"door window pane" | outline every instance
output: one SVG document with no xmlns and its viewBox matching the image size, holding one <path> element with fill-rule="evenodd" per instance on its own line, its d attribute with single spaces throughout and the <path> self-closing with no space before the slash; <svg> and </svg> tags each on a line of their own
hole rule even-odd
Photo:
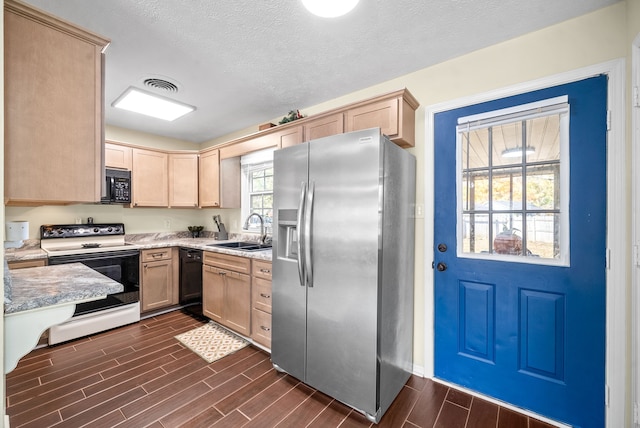
<svg viewBox="0 0 640 428">
<path fill-rule="evenodd" d="M 567 263 L 568 259 L 568 200 L 563 200 L 563 195 L 568 195 L 568 164 L 564 158 L 568 158 L 568 105 L 555 103 L 543 108 L 531 109 L 524 105 L 521 112 L 514 113 L 512 108 L 506 117 L 502 111 L 486 114 L 481 120 L 459 121 L 457 142 L 460 156 L 459 183 L 459 246 L 461 254 L 481 255 L 485 257 L 538 262 L 544 259 Z"/>
</svg>

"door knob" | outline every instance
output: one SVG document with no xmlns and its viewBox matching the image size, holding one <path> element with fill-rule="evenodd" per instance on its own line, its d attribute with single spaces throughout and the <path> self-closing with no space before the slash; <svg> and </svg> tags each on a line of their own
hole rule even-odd
<svg viewBox="0 0 640 428">
<path fill-rule="evenodd" d="M 443 243 L 439 243 L 441 244 L 438 244 L 437 248 L 439 252 L 446 252 L 447 250 L 447 245 Z"/>
<path fill-rule="evenodd" d="M 447 270 L 447 265 L 445 263 L 441 262 L 440 262 L 436 265 L 436 269 L 440 272 L 444 272 L 443 271 Z"/>
</svg>

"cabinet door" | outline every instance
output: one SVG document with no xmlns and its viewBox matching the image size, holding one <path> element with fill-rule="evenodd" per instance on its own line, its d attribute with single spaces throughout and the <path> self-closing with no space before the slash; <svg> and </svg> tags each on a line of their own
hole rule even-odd
<svg viewBox="0 0 640 428">
<path fill-rule="evenodd" d="M 394 136 L 398 134 L 398 97 L 392 99 L 384 100 L 348 110 L 346 113 L 346 131 L 348 132 L 377 127 L 381 128 L 383 134 L 389 136 Z"/>
<path fill-rule="evenodd" d="M 203 314 L 212 320 L 224 325 L 223 314 L 224 316 L 224 297 L 225 283 L 223 275 L 220 275 L 221 270 L 211 266 L 203 265 Z"/>
<path fill-rule="evenodd" d="M 194 153 L 178 154 L 171 153 L 168 158 L 169 164 L 169 207 L 198 207 L 198 155 Z"/>
<path fill-rule="evenodd" d="M 298 127 L 293 127 L 277 132 L 273 135 L 277 142 L 277 148 L 283 148 L 298 144 L 300 144 L 303 140 L 303 126 L 296 126 Z"/>
<path fill-rule="evenodd" d="M 304 125 L 304 140 L 308 141 L 324 137 L 340 134 L 344 132 L 344 115 L 343 112 L 308 121 Z"/>
<path fill-rule="evenodd" d="M 165 260 L 153 262 L 143 262 L 141 280 L 141 312 L 157 309 L 175 304 L 177 304 L 174 296 L 172 260 Z"/>
<path fill-rule="evenodd" d="M 240 157 L 235 157 L 220 160 L 220 208 L 241 208 L 241 174 Z"/>
<path fill-rule="evenodd" d="M 251 305 L 251 280 L 249 275 L 241 274 L 233 272 L 229 272 L 224 275 L 225 280 L 224 319 L 224 324 L 230 328 L 245 336 L 249 336 L 251 332 L 250 327 Z"/>
<path fill-rule="evenodd" d="M 132 189 L 134 206 L 159 207 L 168 207 L 168 154 L 162 152 L 139 149 L 133 149 L 133 167 L 132 172 L 133 184 Z"/>
<path fill-rule="evenodd" d="M 132 148 L 111 143 L 105 143 L 105 167 L 109 168 L 113 168 L 131 170 L 132 168 Z"/>
<path fill-rule="evenodd" d="M 109 41 L 52 18 L 21 3 L 4 1 L 4 28 L 4 110 L 5 202 L 10 205 L 61 204 L 100 201 L 102 174 L 101 168 L 103 152 L 102 123 L 102 78 L 103 60 L 101 50 Z"/>
<path fill-rule="evenodd" d="M 199 159 L 199 203 L 200 207 L 220 207 L 220 175 L 219 150 L 213 150 L 201 153 Z"/>
</svg>

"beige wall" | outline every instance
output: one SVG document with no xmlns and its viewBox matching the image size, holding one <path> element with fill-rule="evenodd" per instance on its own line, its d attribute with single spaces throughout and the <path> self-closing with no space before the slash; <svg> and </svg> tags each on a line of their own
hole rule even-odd
<svg viewBox="0 0 640 428">
<path fill-rule="evenodd" d="M 309 115 L 400 88 L 407 87 L 421 104 L 416 116 L 416 147 L 409 150 L 417 157 L 417 202 L 424 204 L 424 176 L 431 173 L 425 170 L 425 106 L 489 91 L 604 62 L 629 55 L 631 41 L 640 28 L 640 6 L 638 0 L 628 0 L 581 17 L 403 76 L 335 99 L 318 105 L 300 109 L 304 114 Z M 173 230 L 185 230 L 187 225 L 199 223 L 212 228 L 211 214 L 220 213 L 231 230 L 236 230 L 240 221 L 238 210 L 123 209 L 117 206 L 99 206 L 78 205 L 68 207 L 6 208 L 7 220 L 28 220 L 31 224 L 31 237 L 38 234 L 33 230 L 45 222 L 73 222 L 76 217 L 94 216 L 95 221 L 123 221 L 129 233 L 164 231 L 164 219 L 171 219 Z M 425 272 L 431 275 L 430 260 L 424 260 L 424 231 L 426 226 L 422 220 L 416 220 L 416 304 L 414 356 L 417 367 L 424 364 L 424 298 Z M 110 127 L 106 137 L 138 144 L 166 148 L 167 139 L 157 138 Z M 242 131 L 203 144 L 202 147 L 216 144 L 242 135 Z"/>
<path fill-rule="evenodd" d="M 126 143 L 166 150 L 199 150 L 201 145 L 191 142 L 155 135 L 148 134 L 128 129 L 107 125 L 105 128 L 105 139 L 109 141 Z"/>
</svg>

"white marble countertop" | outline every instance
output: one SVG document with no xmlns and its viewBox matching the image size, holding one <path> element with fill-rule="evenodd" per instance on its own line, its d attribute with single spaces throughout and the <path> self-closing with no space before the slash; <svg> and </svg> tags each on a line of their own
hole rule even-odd
<svg viewBox="0 0 640 428">
<path fill-rule="evenodd" d="M 11 270 L 11 302 L 5 304 L 5 314 L 9 314 L 66 303 L 96 300 L 96 298 L 123 291 L 123 286 L 117 282 L 80 263 L 67 264 Z"/>
</svg>

